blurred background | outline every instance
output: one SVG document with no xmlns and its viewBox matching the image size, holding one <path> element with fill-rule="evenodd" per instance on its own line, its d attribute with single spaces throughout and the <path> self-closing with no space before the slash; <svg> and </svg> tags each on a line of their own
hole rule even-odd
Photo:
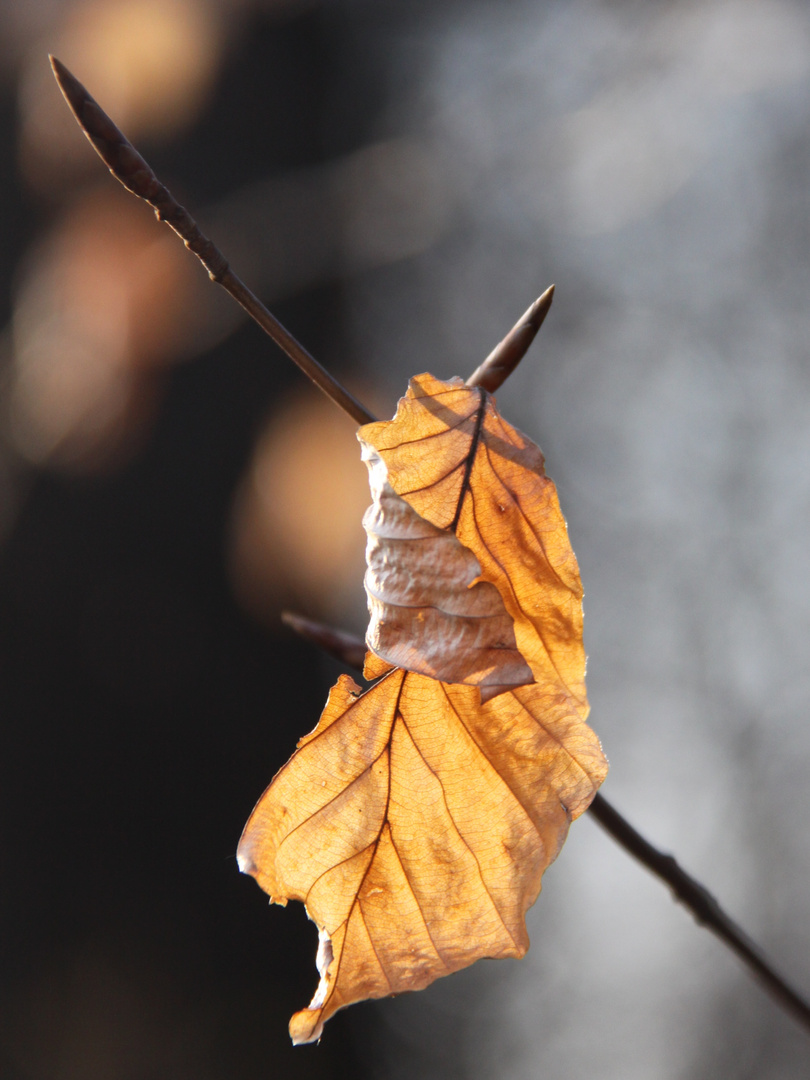
<svg viewBox="0 0 810 1080">
<path fill-rule="evenodd" d="M 533 946 L 523 962 L 484 962 L 417 995 L 355 1007 L 331 1020 L 320 1047 L 290 1048 L 286 1020 L 313 995 L 316 933 L 299 905 L 278 909 L 235 867 L 235 843 L 255 799 L 317 717 L 339 668 L 291 638 L 278 621 L 285 606 L 363 632 L 361 515 L 369 497 L 352 424 L 315 391 L 215 286 L 177 240 L 107 174 L 64 107 L 46 60 L 52 51 L 74 70 L 287 326 L 376 413 L 390 417 L 411 373 L 466 376 L 551 281 L 557 299 L 532 353 L 497 397 L 507 417 L 539 442 L 558 486 L 585 584 L 591 718 L 613 764 L 604 793 L 653 842 L 676 853 L 804 991 L 810 991 L 810 729 L 810 8 L 796 0 L 499 0 L 2 0 L 0 21 L 0 1076 L 10 1080 L 352 1078 L 687 1080 L 806 1076 L 807 1038 L 767 1000 L 735 961 L 587 818 L 578 821 L 528 920 Z"/>
</svg>

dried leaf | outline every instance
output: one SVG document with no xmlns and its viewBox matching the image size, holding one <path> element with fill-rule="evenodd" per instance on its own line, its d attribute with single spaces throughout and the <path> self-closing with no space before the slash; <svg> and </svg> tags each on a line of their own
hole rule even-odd
<svg viewBox="0 0 810 1080">
<path fill-rule="evenodd" d="M 362 439 L 363 457 L 368 466 L 373 500 L 362 522 L 368 535 L 366 554 L 368 568 L 365 579 L 370 618 L 366 641 L 373 652 L 389 663 L 449 683 L 479 685 L 483 702 L 511 687 L 533 682 L 532 672 L 516 648 L 513 626 L 496 586 L 478 580 L 481 570 L 476 557 L 449 532 L 432 525 L 391 489 L 382 459 Z"/>
<path fill-rule="evenodd" d="M 501 418 L 492 399 L 483 389 L 467 387 L 459 378 L 444 383 L 427 374 L 413 378 L 393 420 L 366 425 L 358 432 L 361 441 L 374 448 L 386 464 L 388 482 L 421 516 L 440 529 L 450 530 L 478 559 L 483 580 L 495 584 L 513 621 L 517 646 L 540 684 L 557 687 L 584 720 L 588 711 L 584 682 L 585 656 L 582 640 L 582 589 L 576 559 L 570 546 L 554 483 L 545 476 L 543 454 L 533 442 Z"/>
<path fill-rule="evenodd" d="M 365 673 L 380 680 L 364 693 L 344 675 L 332 691 L 320 722 L 274 779 L 247 823 L 238 851 L 240 869 L 253 875 L 274 901 L 301 900 L 322 932 L 317 964 L 322 978 L 311 1005 L 294 1016 L 289 1027 L 295 1043 L 317 1040 L 328 1017 L 350 1002 L 421 987 L 482 957 L 522 956 L 528 946 L 524 915 L 539 893 L 542 874 L 563 844 L 570 821 L 586 809 L 608 769 L 597 738 L 586 724 L 580 580 L 553 484 L 545 477 L 540 449 L 501 419 L 485 391 L 422 376 L 413 381 L 393 421 L 364 426 L 360 436 L 385 462 L 389 485 L 425 519 L 470 550 L 480 565 L 482 578 L 496 587 L 514 624 L 516 642 L 537 680 L 482 702 L 475 686 L 451 685 L 396 667 L 369 653 Z"/>
<path fill-rule="evenodd" d="M 481 707 L 476 688 L 448 685 L 396 668 L 359 697 L 357 684 L 344 675 L 333 689 L 319 723 L 273 780 L 247 823 L 238 851 L 240 870 L 252 874 L 275 903 L 300 899 L 321 931 L 318 965 L 322 978 L 312 1005 L 293 1016 L 289 1029 L 295 1043 L 317 1040 L 325 1022 L 336 1010 L 361 999 L 417 989 L 480 958 L 522 956 L 529 945 L 523 916 L 538 894 L 542 873 L 561 848 L 570 821 L 587 807 L 605 773 L 605 764 L 596 735 L 571 712 L 567 699 L 534 684 L 507 692 Z"/>
</svg>

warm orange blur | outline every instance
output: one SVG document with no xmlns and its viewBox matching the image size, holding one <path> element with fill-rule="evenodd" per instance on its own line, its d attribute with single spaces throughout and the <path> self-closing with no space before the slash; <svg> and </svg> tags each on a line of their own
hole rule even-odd
<svg viewBox="0 0 810 1080">
<path fill-rule="evenodd" d="M 108 467 L 137 437 L 145 419 L 151 414 L 157 385 L 153 370 L 176 353 L 178 313 L 188 301 L 200 270 L 193 258 L 163 230 L 146 209 L 121 190 L 108 185 L 80 194 L 29 260 L 18 294 L 13 323 L 13 371 L 10 400 L 10 424 L 13 443 L 28 461 L 83 468 Z"/>
<path fill-rule="evenodd" d="M 168 138 L 195 118 L 204 101 L 216 71 L 223 42 L 213 5 L 193 0 L 84 0 L 66 8 L 64 21 L 42 50 L 33 50 L 23 76 L 21 102 L 21 149 L 23 170 L 27 180 L 36 188 L 64 186 L 65 175 L 86 173 L 94 163 L 81 139 L 76 138 L 75 123 L 66 111 L 43 54 L 51 51 L 76 72 L 103 106 L 130 137 Z"/>
<path fill-rule="evenodd" d="M 362 463 L 353 425 L 325 398 L 307 389 L 288 403 L 270 423 L 257 444 L 252 464 L 235 503 L 232 542 L 232 573 L 238 595 L 245 606 L 260 617 L 275 620 L 281 604 L 301 607 L 306 613 L 346 627 L 348 612 L 366 614 L 362 586 L 365 538 L 360 520 L 370 500 L 366 468 Z"/>
</svg>

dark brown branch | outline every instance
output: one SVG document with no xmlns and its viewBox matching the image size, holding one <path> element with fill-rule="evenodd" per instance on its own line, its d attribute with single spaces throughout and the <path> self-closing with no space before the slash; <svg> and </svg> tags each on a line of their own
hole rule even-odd
<svg viewBox="0 0 810 1080">
<path fill-rule="evenodd" d="M 286 329 L 232 270 L 224 256 L 209 238 L 203 234 L 189 213 L 157 178 L 151 168 L 85 88 L 57 58 L 51 56 L 50 61 L 58 84 L 81 129 L 111 172 L 128 190 L 152 205 L 158 219 L 167 224 L 204 265 L 211 279 L 223 287 L 293 361 L 315 385 L 359 424 L 374 422 L 376 418 L 327 371 Z M 516 367 L 530 346 L 551 306 L 554 290 L 553 284 L 534 303 L 467 381 L 467 385 L 495 392 Z"/>
<path fill-rule="evenodd" d="M 492 394 L 498 389 L 517 366 L 531 345 L 550 308 L 553 298 L 555 286 L 551 285 L 530 307 L 506 336 L 493 350 L 485 360 L 467 380 L 467 385 L 471 387 L 480 386 Z"/>
<path fill-rule="evenodd" d="M 317 646 L 340 662 L 362 672 L 367 649 L 365 643 L 353 635 L 332 628 L 295 613 L 284 611 L 281 615 L 282 622 L 293 630 L 299 636 Z"/>
<path fill-rule="evenodd" d="M 204 265 L 212 280 L 221 285 L 263 329 L 316 386 L 360 425 L 377 419 L 312 357 L 235 274 L 218 248 L 201 231 L 187 210 L 179 204 L 155 175 L 150 167 L 82 85 L 59 60 L 51 56 L 51 64 L 58 84 L 79 125 L 113 175 L 132 193 L 148 202 L 154 208 L 157 218 L 170 226 Z"/>
<path fill-rule="evenodd" d="M 620 846 L 670 887 L 678 900 L 688 908 L 698 923 L 709 929 L 743 961 L 779 1005 L 810 1031 L 810 1005 L 771 967 L 755 944 L 723 910 L 707 889 L 683 870 L 673 856 L 662 853 L 642 837 L 601 794 L 597 792 L 588 811 Z M 282 619 L 301 636 L 325 649 L 332 656 L 351 667 L 362 669 L 365 645 L 359 638 L 302 617 L 285 614 Z"/>
<path fill-rule="evenodd" d="M 589 809 L 590 813 L 610 835 L 629 853 L 669 886 L 677 899 L 689 909 L 698 923 L 710 930 L 745 963 L 775 1000 L 803 1026 L 810 1031 L 810 1006 L 768 963 L 757 946 L 735 922 L 727 915 L 707 889 L 683 870 L 674 857 L 657 850 L 635 830 L 601 794 L 597 793 Z"/>
</svg>

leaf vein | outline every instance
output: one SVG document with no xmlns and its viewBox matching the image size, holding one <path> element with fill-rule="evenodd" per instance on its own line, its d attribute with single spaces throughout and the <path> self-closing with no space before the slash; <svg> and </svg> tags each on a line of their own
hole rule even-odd
<svg viewBox="0 0 810 1080">
<path fill-rule="evenodd" d="M 542 835 L 531 814 L 518 794 L 504 775 L 498 770 L 453 703 L 447 691 L 445 684 L 440 684 L 450 709 L 466 732 L 491 770 L 511 794 L 517 804 L 523 812 L 542 841 Z"/>
<path fill-rule="evenodd" d="M 435 941 L 416 894 L 405 866 L 394 839 L 393 831 L 389 822 L 389 834 L 392 847 L 402 870 L 406 882 L 413 898 L 431 944 L 438 958 L 449 973 L 451 968 Z"/>
<path fill-rule="evenodd" d="M 489 468 L 517 508 L 521 516 L 526 523 L 538 545 L 541 549 L 547 565 L 560 585 L 568 592 L 574 594 L 570 585 L 563 581 L 548 555 L 543 537 L 535 528 L 533 523 L 525 511 L 519 498 L 499 473 L 492 460 L 489 447 L 485 438 L 483 444 Z"/>
<path fill-rule="evenodd" d="M 478 388 L 480 400 L 475 427 L 466 457 L 464 474 L 455 513 L 449 531 L 455 533 L 459 522 L 465 497 L 470 488 L 470 478 L 473 465 L 481 438 L 483 421 L 487 402 L 487 394 L 482 388 Z"/>
<path fill-rule="evenodd" d="M 384 965 L 376 946 L 363 910 L 362 900 L 358 896 L 357 903 L 357 911 L 364 924 L 371 947 L 378 965 L 388 985 L 389 989 L 393 992 L 393 984 Z"/>
<path fill-rule="evenodd" d="M 460 461 L 445 473 L 429 483 L 412 489 L 404 490 L 397 493 L 404 499 L 407 495 L 418 494 L 430 490 L 446 480 L 454 473 L 465 465 L 465 460 L 463 457 Z"/>
<path fill-rule="evenodd" d="M 441 789 L 443 802 L 449 818 L 456 833 L 475 861 L 481 883 L 499 919 L 510 938 L 517 948 L 518 945 L 504 919 L 484 877 L 480 862 L 477 855 L 466 838 L 461 831 L 449 807 L 444 786 L 438 774 L 428 762 L 406 722 L 403 717 L 403 722 L 416 750 L 426 767 L 436 779 Z"/>
<path fill-rule="evenodd" d="M 459 429 L 464 424 L 472 419 L 473 413 L 461 417 L 457 423 L 445 427 L 441 430 L 421 437 L 417 440 L 420 444 L 436 438 L 440 438 L 445 436 L 451 432 Z M 415 441 L 409 437 L 395 444 L 388 444 L 378 449 L 378 453 L 393 451 L 412 444 Z"/>
<path fill-rule="evenodd" d="M 485 538 L 479 524 L 476 512 L 474 492 L 470 491 L 472 514 L 476 532 L 482 545 L 493 561 L 501 570 L 508 584 L 516 606 L 526 620 L 532 627 L 552 667 L 558 676 L 559 684 L 566 690 L 569 697 L 573 698 L 566 681 L 559 669 L 555 660 L 541 632 L 532 618 L 526 610 L 516 592 L 510 575 L 499 558 L 494 553 Z"/>
</svg>

